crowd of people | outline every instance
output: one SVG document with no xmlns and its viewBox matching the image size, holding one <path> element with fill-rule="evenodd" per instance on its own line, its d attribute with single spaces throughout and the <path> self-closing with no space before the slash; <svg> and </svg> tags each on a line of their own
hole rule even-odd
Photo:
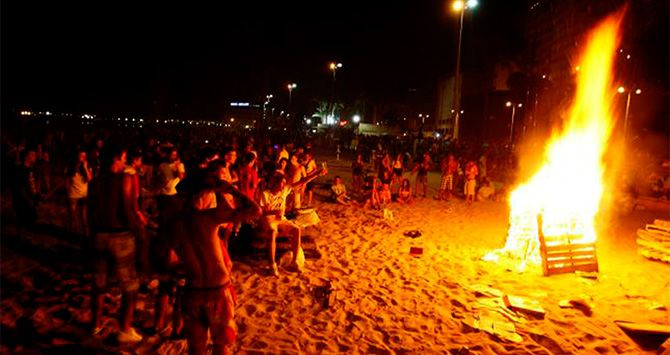
<svg viewBox="0 0 670 355">
<path fill-rule="evenodd" d="M 411 204 L 415 199 L 430 197 L 428 193 L 428 173 L 437 170 L 440 174 L 440 185 L 433 199 L 446 201 L 461 196 L 469 203 L 479 200 L 498 199 L 504 192 L 503 186 L 495 190 L 487 174 L 487 154 L 483 153 L 478 159 L 462 157 L 457 159 L 454 152 L 431 156 L 432 152 L 427 151 L 412 160 L 410 154 L 396 154 L 392 160 L 391 151 L 379 144 L 367 160 L 361 152 L 356 153 L 351 166 L 351 177 L 352 185 L 351 194 L 347 194 L 347 189 L 341 178 L 337 175 L 331 187 L 334 201 L 344 205 L 356 203 L 379 210 L 393 201 L 402 204 Z M 413 189 L 410 179 L 414 178 Z"/>
<path fill-rule="evenodd" d="M 161 335 L 186 336 L 191 353 L 204 354 L 209 331 L 216 354 L 228 351 L 236 336 L 234 313 L 236 298 L 232 277 L 233 264 L 229 252 L 229 243 L 245 225 L 258 237 L 268 241 L 268 273 L 277 276 L 281 273 L 276 258 L 278 237 L 285 236 L 290 239 L 290 262 L 282 268 L 287 272 L 301 272 L 304 261 L 301 226 L 291 219 L 288 212 L 314 206 L 315 179 L 328 173 L 326 164 L 317 164 L 311 142 L 298 138 L 286 142 L 286 137 L 260 138 L 231 133 L 210 134 L 206 140 L 203 132 L 161 134 L 142 136 L 135 132 L 118 139 L 107 132 L 83 132 L 78 138 L 74 132 L 52 131 L 34 145 L 25 139 L 10 143 L 3 135 L 3 188 L 10 190 L 20 238 L 36 224 L 39 203 L 62 193 L 67 214 L 66 230 L 80 238 L 82 247 L 91 252 L 94 276 L 92 302 L 94 335 L 102 333 L 104 295 L 109 292 L 110 280 L 114 279 L 122 291 L 118 340 L 124 343 L 139 342 L 143 337 L 133 326 L 133 315 L 139 290 L 143 287 L 155 290 L 156 301 L 153 331 Z M 381 210 L 392 203 L 404 205 L 426 198 L 445 201 L 461 198 L 470 204 L 476 201 L 501 198 L 514 170 L 512 157 L 497 146 L 470 147 L 461 143 L 439 147 L 435 142 L 421 142 L 411 147 L 406 141 L 358 137 L 352 155 L 350 186 L 340 175 L 329 178 L 331 202 L 347 206 L 352 204 Z M 429 195 L 428 182 L 430 172 L 439 174 L 439 187 L 433 195 Z M 172 321 L 166 319 L 171 307 Z"/>
<path fill-rule="evenodd" d="M 214 343 L 214 353 L 223 353 L 234 340 L 237 330 L 233 318 L 236 298 L 232 280 L 232 263 L 228 250 L 229 239 L 239 232 L 243 224 L 250 226 L 256 236 L 269 239 L 269 272 L 278 277 L 280 270 L 276 262 L 277 237 L 288 236 L 291 241 L 292 261 L 283 268 L 288 272 L 301 272 L 304 262 L 300 226 L 286 217 L 288 212 L 313 204 L 313 180 L 328 173 L 326 164 L 317 165 L 310 145 L 276 144 L 269 141 L 257 146 L 251 137 L 232 136 L 219 145 L 201 144 L 183 161 L 178 146 L 185 141 L 148 139 L 142 144 L 124 145 L 119 142 L 133 143 L 133 139 L 117 139 L 98 136 L 71 149 L 57 167 L 43 168 L 50 158 L 42 144 L 32 145 L 22 141 L 4 152 L 3 163 L 9 166 L 15 160 L 10 185 L 20 238 L 35 226 L 38 215 L 38 203 L 52 197 L 55 191 L 64 189 L 67 213 L 66 229 L 80 238 L 83 247 L 93 255 L 94 291 L 92 297 L 93 335 L 103 332 L 103 303 L 112 278 L 121 288 L 120 331 L 117 339 L 123 343 L 139 342 L 143 337 L 132 325 L 138 291 L 142 285 L 156 290 L 155 332 L 166 335 L 186 336 L 191 353 L 205 353 L 208 330 Z M 166 318 L 172 301 L 172 323 Z M 63 180 L 62 186 L 53 186 L 53 181 Z"/>
</svg>

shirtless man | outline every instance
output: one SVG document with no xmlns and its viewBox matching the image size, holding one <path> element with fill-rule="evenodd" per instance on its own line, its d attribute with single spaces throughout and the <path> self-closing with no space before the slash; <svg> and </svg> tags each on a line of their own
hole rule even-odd
<svg viewBox="0 0 670 355">
<path fill-rule="evenodd" d="M 317 165 L 313 157 L 313 153 L 311 151 L 307 151 L 304 155 L 304 164 L 306 176 L 312 174 L 317 170 Z M 310 206 L 312 205 L 313 197 L 313 190 L 314 186 L 312 181 L 306 185 L 305 191 L 307 195 L 307 205 Z"/>
<path fill-rule="evenodd" d="M 228 223 L 237 223 L 255 218 L 261 214 L 261 207 L 223 180 L 219 192 L 232 195 L 236 199 L 237 210 L 232 210 L 221 204 L 212 209 L 188 211 L 174 220 L 170 227 L 170 244 L 183 264 L 186 276 L 186 287 L 183 305 L 184 329 L 187 339 L 190 354 L 205 354 L 207 349 L 208 330 L 215 345 L 211 354 L 231 353 L 230 345 L 234 342 L 236 335 L 236 327 L 234 321 L 234 309 L 236 297 L 231 280 L 231 273 L 225 262 L 220 239 L 218 235 L 219 224 Z"/>
<path fill-rule="evenodd" d="M 105 294 L 108 290 L 108 277 L 112 270 L 116 276 L 122 289 L 121 306 L 121 324 L 118 339 L 121 343 L 141 341 L 142 337 L 132 326 L 133 316 L 139 284 L 135 264 L 135 254 L 136 248 L 134 231 L 144 228 L 144 222 L 139 217 L 135 208 L 132 176 L 124 172 L 126 160 L 126 149 L 108 144 L 101 153 L 101 174 L 92 181 L 88 196 L 90 209 L 90 219 L 93 236 L 95 263 L 95 282 L 93 290 L 92 305 L 94 327 L 93 334 L 100 334 L 103 329 L 102 319 Z"/>
<path fill-rule="evenodd" d="M 300 268 L 296 261 L 301 247 L 301 232 L 300 227 L 291 221 L 287 220 L 284 215 L 286 206 L 286 199 L 293 189 L 301 188 L 307 183 L 315 179 L 328 173 L 325 166 L 319 171 L 315 171 L 312 175 L 304 177 L 298 181 L 287 184 L 286 179 L 283 175 L 279 174 L 272 175 L 268 185 L 268 189 L 262 192 L 260 203 L 263 210 L 263 217 L 264 228 L 268 229 L 271 233 L 270 256 L 272 271 L 275 276 L 279 276 L 277 265 L 275 261 L 276 249 L 276 239 L 280 231 L 283 233 L 291 235 L 292 239 L 293 259 L 289 268 L 300 272 Z"/>
<path fill-rule="evenodd" d="M 302 207 L 301 203 L 304 192 L 305 189 L 303 185 L 297 184 L 300 180 L 307 176 L 306 171 L 304 166 L 300 164 L 298 155 L 293 154 L 290 159 L 290 163 L 288 169 L 288 182 L 292 184 L 296 184 L 296 187 L 292 189 L 293 195 L 293 209 L 299 209 Z"/>
</svg>

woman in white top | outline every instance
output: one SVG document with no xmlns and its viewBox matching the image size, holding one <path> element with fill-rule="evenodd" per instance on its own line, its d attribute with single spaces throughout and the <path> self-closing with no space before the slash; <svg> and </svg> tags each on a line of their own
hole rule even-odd
<svg viewBox="0 0 670 355">
<path fill-rule="evenodd" d="M 67 172 L 66 185 L 68 200 L 68 228 L 70 232 L 76 232 L 75 227 L 75 219 L 81 227 L 81 234 L 88 235 L 87 210 L 87 205 L 86 201 L 88 194 L 88 184 L 92 177 L 92 170 L 88 165 L 86 150 L 80 149 L 77 156 L 77 160 L 70 166 Z"/>
</svg>

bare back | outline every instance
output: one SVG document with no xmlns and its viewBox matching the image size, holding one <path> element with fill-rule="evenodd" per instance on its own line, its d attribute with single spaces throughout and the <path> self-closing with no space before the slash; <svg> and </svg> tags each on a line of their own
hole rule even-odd
<svg viewBox="0 0 670 355">
<path fill-rule="evenodd" d="M 230 282 L 230 274 L 225 265 L 221 242 L 218 233 L 218 227 L 220 223 L 236 221 L 235 212 L 231 210 L 223 211 L 219 209 L 208 209 L 210 210 L 196 211 L 186 213 L 175 220 L 170 231 L 172 235 L 174 249 L 182 263 L 187 274 L 188 286 L 192 288 L 209 288 L 221 286 Z"/>
</svg>

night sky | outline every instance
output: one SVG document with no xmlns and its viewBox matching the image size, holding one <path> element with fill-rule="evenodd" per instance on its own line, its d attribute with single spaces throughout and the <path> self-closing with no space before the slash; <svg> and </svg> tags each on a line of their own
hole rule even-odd
<svg viewBox="0 0 670 355">
<path fill-rule="evenodd" d="M 148 6 L 115 2 L 69 5 L 64 2 L 36 3 L 16 1 L 3 3 L 3 100 L 13 105 L 36 105 L 44 109 L 150 113 L 177 104 L 185 114 L 205 117 L 219 113 L 228 102 L 234 100 L 259 101 L 269 92 L 279 98 L 287 96 L 285 86 L 290 80 L 299 83 L 293 97 L 298 102 L 329 95 L 332 89 L 332 78 L 326 64 L 333 59 L 345 65 L 338 75 L 338 89 L 349 98 L 362 97 L 377 100 L 393 100 L 412 88 L 431 103 L 437 78 L 453 70 L 457 35 L 457 17 L 449 12 L 445 1 L 351 2 L 256 2 L 244 1 L 244 5 L 202 6 L 192 4 Z M 478 33 L 489 31 L 492 44 L 509 52 L 519 41 L 519 21 L 509 21 L 499 12 L 503 10 L 512 18 L 523 9 L 521 4 L 492 7 L 493 3 L 477 8 L 477 19 L 466 17 L 464 41 Z"/>
<path fill-rule="evenodd" d="M 2 106 L 81 112 L 155 114 L 175 112 L 195 118 L 213 118 L 221 114 L 230 101 L 261 102 L 265 94 L 274 93 L 278 104 L 287 100 L 286 83 L 295 82 L 299 85 L 293 94 L 295 104 L 307 108 L 315 97 L 327 97 L 332 91 L 332 76 L 326 65 L 332 59 L 345 65 L 338 73 L 338 91 L 348 100 L 362 98 L 378 102 L 400 100 L 411 88 L 425 105 L 434 105 L 437 79 L 453 72 L 458 28 L 457 16 L 449 11 L 447 1 L 408 0 L 388 2 L 369 1 L 301 2 L 219 2 L 218 6 L 183 3 L 179 5 L 157 4 L 153 6 L 119 2 L 69 4 L 65 2 L 2 1 Z M 523 51 L 523 18 L 526 13 L 526 1 L 506 1 L 480 0 L 480 6 L 465 18 L 463 56 L 464 70 L 477 70 L 489 61 L 513 58 Z M 653 37 L 650 45 L 659 45 Z"/>
</svg>

